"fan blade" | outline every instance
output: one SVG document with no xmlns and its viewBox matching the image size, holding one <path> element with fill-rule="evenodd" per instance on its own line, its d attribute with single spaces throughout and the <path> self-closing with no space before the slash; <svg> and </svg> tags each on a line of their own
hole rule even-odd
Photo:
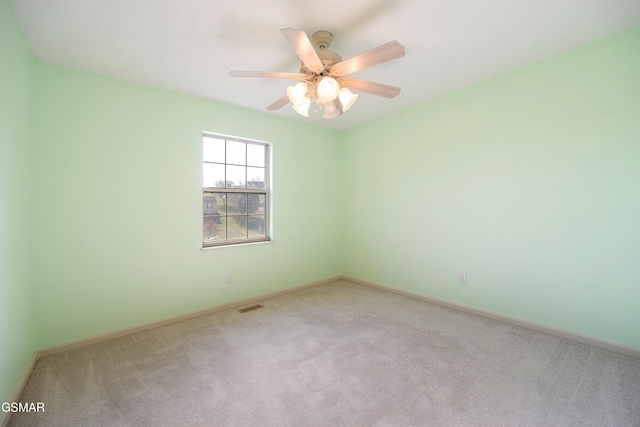
<svg viewBox="0 0 640 427">
<path fill-rule="evenodd" d="M 233 77 L 252 77 L 275 78 L 279 78 L 302 79 L 308 79 L 309 75 L 301 73 L 272 72 L 262 71 L 248 71 L 234 70 L 228 73 Z"/>
<path fill-rule="evenodd" d="M 324 70 L 324 66 L 307 35 L 303 31 L 292 28 L 286 28 L 279 31 L 288 42 L 305 65 L 309 70 L 315 73 L 319 73 Z"/>
<path fill-rule="evenodd" d="M 288 96 L 285 95 L 285 96 L 281 98 L 272 104 L 267 107 L 267 110 L 273 111 L 281 108 L 285 105 L 290 102 Z"/>
<path fill-rule="evenodd" d="M 396 41 L 392 41 L 383 45 L 333 65 L 331 68 L 330 73 L 336 76 L 344 76 L 360 70 L 386 62 L 405 56 L 405 47 Z"/>
<path fill-rule="evenodd" d="M 391 99 L 395 97 L 400 93 L 401 89 L 399 88 L 382 84 L 359 79 L 347 77 L 343 77 L 338 80 L 343 86 L 356 91 L 363 92 L 387 98 Z"/>
</svg>

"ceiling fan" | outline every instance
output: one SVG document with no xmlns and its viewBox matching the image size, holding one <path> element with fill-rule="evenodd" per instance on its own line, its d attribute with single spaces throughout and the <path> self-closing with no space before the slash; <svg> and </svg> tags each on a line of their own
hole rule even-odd
<svg viewBox="0 0 640 427">
<path fill-rule="evenodd" d="M 353 94 L 349 89 L 392 99 L 400 93 L 400 88 L 350 77 L 348 74 L 405 56 L 405 47 L 395 40 L 343 61 L 337 53 L 327 50 L 331 44 L 333 37 L 331 33 L 323 30 L 314 33 L 310 41 L 305 32 L 292 28 L 280 29 L 281 33 L 294 50 L 302 62 L 300 73 L 249 71 L 233 70 L 229 74 L 234 77 L 255 77 L 297 79 L 302 80 L 293 86 L 288 87 L 287 94 L 269 106 L 267 110 L 277 110 L 291 102 L 295 111 L 308 118 L 310 103 L 315 102 L 323 111 L 323 117 L 328 118 L 337 117 L 353 105 L 358 95 Z"/>
</svg>

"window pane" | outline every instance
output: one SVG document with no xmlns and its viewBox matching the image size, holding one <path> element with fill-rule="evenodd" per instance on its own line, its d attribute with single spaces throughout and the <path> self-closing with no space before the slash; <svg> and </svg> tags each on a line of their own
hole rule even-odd
<svg viewBox="0 0 640 427">
<path fill-rule="evenodd" d="M 248 200 L 247 208 L 248 210 L 248 214 L 265 213 L 265 208 L 266 196 L 263 194 L 247 194 Z"/>
<path fill-rule="evenodd" d="M 246 166 L 231 166 L 227 165 L 227 187 L 232 188 L 246 188 Z"/>
<path fill-rule="evenodd" d="M 254 166 L 265 167 L 265 154 L 266 150 L 264 145 L 247 144 L 247 166 Z"/>
<path fill-rule="evenodd" d="M 246 165 L 246 144 L 244 143 L 232 141 L 227 141 L 227 154 L 226 163 L 231 164 Z"/>
<path fill-rule="evenodd" d="M 265 215 L 248 215 L 248 238 L 264 237 L 266 228 L 265 225 Z"/>
<path fill-rule="evenodd" d="M 247 188 L 258 188 L 262 189 L 265 188 L 265 168 L 249 167 L 247 169 Z"/>
<path fill-rule="evenodd" d="M 226 217 L 219 217 L 204 216 L 204 228 L 203 239 L 204 243 L 215 241 L 226 240 Z"/>
<path fill-rule="evenodd" d="M 227 223 L 227 239 L 236 239 L 247 238 L 247 216 L 229 216 Z"/>
<path fill-rule="evenodd" d="M 226 193 L 205 193 L 203 203 L 203 211 L 205 216 L 218 216 L 226 214 Z"/>
<path fill-rule="evenodd" d="M 246 215 L 247 211 L 247 193 L 227 193 L 227 215 Z"/>
<path fill-rule="evenodd" d="M 208 162 L 225 163 L 225 140 L 211 137 L 207 136 L 203 136 L 203 161 Z"/>
<path fill-rule="evenodd" d="M 225 181 L 225 166 L 221 164 L 203 163 L 203 187 L 224 187 Z"/>
</svg>

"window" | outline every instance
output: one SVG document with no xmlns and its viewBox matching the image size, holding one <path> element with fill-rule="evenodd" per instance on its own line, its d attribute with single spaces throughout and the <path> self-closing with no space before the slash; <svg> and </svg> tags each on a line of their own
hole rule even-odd
<svg viewBox="0 0 640 427">
<path fill-rule="evenodd" d="M 203 247 L 208 247 L 270 240 L 269 227 L 269 161 L 268 144 L 208 134 L 203 134 L 202 143 L 203 160 L 202 171 L 203 199 Z"/>
</svg>

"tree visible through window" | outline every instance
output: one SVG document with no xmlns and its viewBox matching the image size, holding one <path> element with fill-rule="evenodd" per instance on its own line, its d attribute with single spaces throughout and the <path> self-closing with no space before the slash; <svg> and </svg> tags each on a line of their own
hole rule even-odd
<svg viewBox="0 0 640 427">
<path fill-rule="evenodd" d="M 268 144 L 207 134 L 203 134 L 202 142 L 203 162 L 202 170 L 203 200 L 203 247 L 244 243 L 269 240 L 269 167 Z"/>
</svg>

